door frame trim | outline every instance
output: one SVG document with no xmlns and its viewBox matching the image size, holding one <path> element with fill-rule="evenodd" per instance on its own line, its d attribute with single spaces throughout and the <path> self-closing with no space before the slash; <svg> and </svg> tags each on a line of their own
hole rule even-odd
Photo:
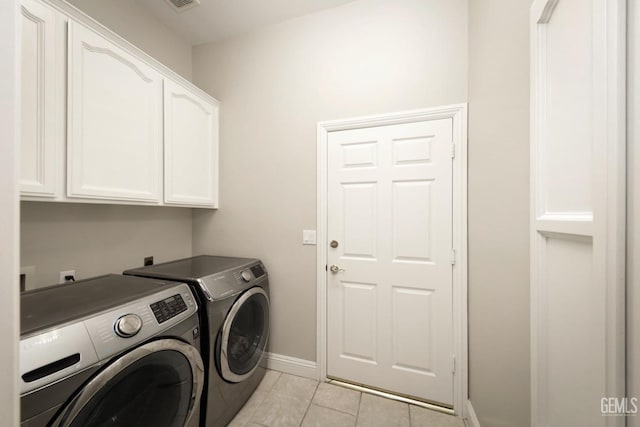
<svg viewBox="0 0 640 427">
<path fill-rule="evenodd" d="M 546 89 L 547 78 L 544 73 L 546 48 L 546 26 L 550 21 L 559 0 L 537 0 L 532 3 L 530 11 L 530 174 L 530 362 L 530 399 L 531 425 L 546 425 L 548 418 L 548 367 L 549 361 L 546 331 L 554 326 L 548 322 L 546 296 L 544 292 L 545 278 L 545 263 L 543 237 L 547 235 L 561 236 L 566 240 L 578 236 L 585 236 L 591 240 L 594 267 L 591 276 L 603 283 L 604 305 L 603 327 L 604 331 L 605 361 L 601 374 L 605 376 L 602 398 L 626 396 L 625 333 L 626 191 L 626 69 L 627 0 L 618 0 L 603 2 L 594 27 L 595 39 L 600 41 L 594 61 L 597 67 L 592 67 L 591 85 L 595 93 L 604 94 L 594 99 L 596 123 L 595 128 L 596 149 L 591 148 L 595 160 L 590 167 L 592 198 L 592 213 L 584 225 L 580 224 L 580 213 L 572 215 L 559 214 L 560 221 L 544 211 L 545 189 L 540 182 L 544 177 L 543 158 L 540 154 L 544 147 L 541 143 L 545 136 L 546 122 L 542 113 L 547 111 L 546 100 L 539 92 Z M 623 426 L 626 417 L 608 417 L 598 425 Z M 570 218 L 575 225 L 570 229 L 565 218 Z M 572 353 L 569 358 L 578 358 L 578 353 Z M 594 84 L 594 73 L 598 80 Z"/>
<path fill-rule="evenodd" d="M 317 257 L 316 265 L 317 277 L 317 336 L 316 344 L 317 358 L 317 377 L 319 381 L 327 381 L 327 287 L 327 211 L 328 207 L 327 194 L 327 149 L 329 132 L 336 131 L 451 118 L 453 123 L 453 142 L 455 146 L 455 156 L 453 160 L 453 244 L 457 255 L 453 271 L 453 345 L 455 361 L 455 371 L 453 379 L 453 407 L 457 415 L 466 416 L 466 407 L 468 384 L 467 281 L 467 104 L 463 103 L 438 107 L 327 121 L 317 122 Z"/>
</svg>

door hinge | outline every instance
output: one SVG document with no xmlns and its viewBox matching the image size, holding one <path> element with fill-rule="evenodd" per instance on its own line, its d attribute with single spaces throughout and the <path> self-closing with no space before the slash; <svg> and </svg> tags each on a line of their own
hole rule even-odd
<svg viewBox="0 0 640 427">
<path fill-rule="evenodd" d="M 451 257 L 451 265 L 455 265 L 456 263 L 456 250 L 452 248 Z"/>
<path fill-rule="evenodd" d="M 456 148 L 455 143 L 452 143 L 451 157 L 452 159 L 455 158 L 456 151 L 455 146 Z"/>
<path fill-rule="evenodd" d="M 455 373 L 456 371 L 456 359 L 454 354 L 452 357 L 453 362 L 452 373 Z"/>
</svg>

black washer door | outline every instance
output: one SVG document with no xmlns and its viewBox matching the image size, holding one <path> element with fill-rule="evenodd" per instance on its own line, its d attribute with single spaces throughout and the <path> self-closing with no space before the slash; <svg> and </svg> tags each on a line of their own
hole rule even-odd
<svg viewBox="0 0 640 427">
<path fill-rule="evenodd" d="M 259 287 L 254 287 L 242 294 L 231 308 L 223 326 L 221 340 L 221 350 L 219 356 L 219 368 L 224 379 L 231 382 L 240 382 L 247 378 L 258 366 L 266 347 L 269 331 L 269 302 L 268 297 L 263 289 Z"/>
<path fill-rule="evenodd" d="M 179 427 L 184 426 L 192 412 L 194 402 L 199 398 L 202 387 L 202 361 L 194 348 L 176 340 L 159 340 L 147 344 L 132 351 L 110 365 L 87 384 L 64 411 L 54 425 L 77 427 L 117 427 L 134 426 Z M 140 349 L 153 344 L 153 351 L 140 351 Z"/>
</svg>

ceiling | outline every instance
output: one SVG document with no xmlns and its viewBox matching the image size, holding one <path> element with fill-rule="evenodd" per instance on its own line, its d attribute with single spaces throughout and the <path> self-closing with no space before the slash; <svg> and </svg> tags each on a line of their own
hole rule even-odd
<svg viewBox="0 0 640 427">
<path fill-rule="evenodd" d="M 212 42 L 251 31 L 256 28 L 280 22 L 289 19 L 348 3 L 355 0 L 202 0 L 200 5 L 178 13 L 166 0 L 135 0 L 151 12 L 153 16 L 189 43 L 195 45 Z"/>
</svg>

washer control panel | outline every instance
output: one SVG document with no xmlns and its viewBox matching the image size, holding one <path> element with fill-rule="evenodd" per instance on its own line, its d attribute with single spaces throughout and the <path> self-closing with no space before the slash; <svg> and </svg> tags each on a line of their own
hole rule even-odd
<svg viewBox="0 0 640 427">
<path fill-rule="evenodd" d="M 101 360 L 105 360 L 164 331 L 193 316 L 197 316 L 197 306 L 188 284 L 177 284 L 161 291 L 126 304 L 95 314 L 90 317 L 22 339 L 20 343 L 20 362 L 19 373 L 21 377 L 20 394 L 25 393 L 84 369 Z"/>
<path fill-rule="evenodd" d="M 160 333 L 166 329 L 171 327 L 197 312 L 197 307 L 188 285 L 184 284 L 177 285 L 131 303 L 111 310 L 85 320 L 84 323 L 96 349 L 99 359 L 104 359 L 142 341 Z"/>
<path fill-rule="evenodd" d="M 150 305 L 154 315 L 159 324 L 163 323 L 168 320 L 187 310 L 187 306 L 184 301 L 184 300 L 180 294 L 175 294 L 161 301 L 156 302 Z"/>
</svg>

